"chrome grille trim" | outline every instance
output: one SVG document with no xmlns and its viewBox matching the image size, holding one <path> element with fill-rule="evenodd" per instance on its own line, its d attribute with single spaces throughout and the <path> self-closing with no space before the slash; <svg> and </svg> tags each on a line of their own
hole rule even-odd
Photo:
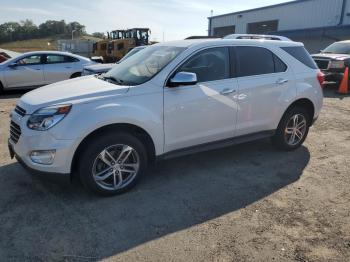
<svg viewBox="0 0 350 262">
<path fill-rule="evenodd" d="M 325 70 L 328 69 L 328 68 L 330 61 L 331 60 L 325 59 L 314 59 L 316 63 L 321 70 Z"/>
</svg>

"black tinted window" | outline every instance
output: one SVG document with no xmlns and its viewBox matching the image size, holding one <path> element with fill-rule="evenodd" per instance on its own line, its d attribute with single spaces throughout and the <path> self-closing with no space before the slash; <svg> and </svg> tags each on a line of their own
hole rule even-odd
<svg viewBox="0 0 350 262">
<path fill-rule="evenodd" d="M 287 67 L 285 63 L 279 58 L 275 55 L 273 55 L 274 59 L 275 69 L 275 73 L 281 72 L 285 72 L 287 69 Z"/>
<path fill-rule="evenodd" d="M 298 46 L 296 47 L 282 47 L 282 49 L 299 61 L 305 65 L 313 69 L 317 69 L 318 68 L 316 64 L 307 51 L 303 46 Z"/>
<path fill-rule="evenodd" d="M 273 53 L 268 50 L 264 48 L 256 47 L 237 47 L 236 50 L 239 66 L 238 72 L 238 76 L 242 77 L 245 76 L 249 76 L 267 74 L 275 72 L 275 67 Z"/>
<path fill-rule="evenodd" d="M 197 75 L 198 82 L 202 82 L 213 81 L 217 80 L 226 79 L 230 77 L 229 70 L 230 70 L 229 65 L 229 53 L 228 48 L 222 47 L 224 48 L 213 48 L 202 51 L 196 54 L 186 62 L 181 67 L 178 71 L 196 73 Z"/>
</svg>

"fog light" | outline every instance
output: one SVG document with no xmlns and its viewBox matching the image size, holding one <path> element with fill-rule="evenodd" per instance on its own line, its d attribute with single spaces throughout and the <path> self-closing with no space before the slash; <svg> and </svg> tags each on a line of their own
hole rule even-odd
<svg viewBox="0 0 350 262">
<path fill-rule="evenodd" d="M 51 165 L 53 163 L 55 155 L 56 150 L 43 150 L 39 151 L 33 151 L 30 153 L 30 157 L 32 161 L 33 162 L 39 164 L 47 165 Z"/>
</svg>

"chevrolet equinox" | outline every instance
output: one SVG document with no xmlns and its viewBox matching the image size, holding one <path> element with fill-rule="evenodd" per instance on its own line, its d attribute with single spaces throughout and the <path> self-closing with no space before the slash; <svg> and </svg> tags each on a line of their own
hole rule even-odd
<svg viewBox="0 0 350 262">
<path fill-rule="evenodd" d="M 201 39 L 170 42 L 153 45 L 139 52 L 105 74 L 79 78 L 51 84 L 30 92 L 21 97 L 11 115 L 10 136 L 8 143 L 11 156 L 30 169 L 46 173 L 57 173 L 62 175 L 77 174 L 86 188 L 104 195 L 112 195 L 126 191 L 135 185 L 152 161 L 235 144 L 262 138 L 270 137 L 274 145 L 283 150 L 293 150 L 301 146 L 307 136 L 309 128 L 318 117 L 322 106 L 323 98 L 322 86 L 323 75 L 302 44 L 290 41 L 219 39 Z"/>
</svg>

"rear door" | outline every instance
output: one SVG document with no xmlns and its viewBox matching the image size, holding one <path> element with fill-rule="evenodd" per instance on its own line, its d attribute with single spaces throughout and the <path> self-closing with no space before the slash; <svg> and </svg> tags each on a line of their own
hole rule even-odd
<svg viewBox="0 0 350 262">
<path fill-rule="evenodd" d="M 80 61 L 79 60 L 73 57 L 68 56 L 64 55 L 52 54 L 46 54 L 44 60 L 45 61 L 44 66 L 44 79 L 46 84 L 49 84 L 64 80 L 69 79 L 73 73 L 75 73 L 76 69 L 75 68 L 75 63 Z"/>
<path fill-rule="evenodd" d="M 252 46 L 240 46 L 233 48 L 237 58 L 237 71 L 239 90 L 237 96 L 239 111 L 238 110 L 236 136 L 260 132 L 261 131 L 269 131 L 275 129 L 280 117 L 281 110 L 286 102 L 285 100 L 295 96 L 295 92 L 294 78 L 292 72 L 281 58 L 267 48 Z"/>
<path fill-rule="evenodd" d="M 35 87 L 39 86 L 44 85 L 43 68 L 42 59 L 42 55 L 30 55 L 25 57 L 21 58 L 15 62 L 15 64 L 8 66 L 5 70 L 4 75 L 6 83 L 7 88 Z"/>
</svg>

